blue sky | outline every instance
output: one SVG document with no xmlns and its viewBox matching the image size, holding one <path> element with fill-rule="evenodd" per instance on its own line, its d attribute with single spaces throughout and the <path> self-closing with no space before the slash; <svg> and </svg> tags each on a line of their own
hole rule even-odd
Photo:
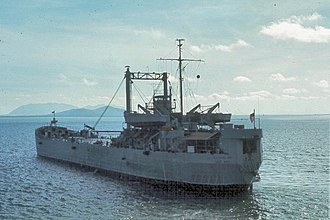
<svg viewBox="0 0 330 220">
<path fill-rule="evenodd" d="M 329 113 L 330 91 L 330 1 L 324 1 L 99 1 L 50 1 L 46 0 L 14 1 L 0 0 L 0 114 L 5 114 L 22 104 L 56 102 L 81 106 L 107 104 L 123 77 L 125 65 L 130 65 L 132 71 L 170 71 L 174 91 L 177 95 L 177 64 L 173 62 L 156 61 L 158 57 L 173 58 L 177 57 L 176 38 L 185 38 L 183 55 L 188 58 L 203 59 L 205 63 L 189 63 L 185 70 L 185 110 L 200 102 L 204 105 L 220 102 L 223 110 L 239 114 L 247 114 L 257 107 L 262 114 L 292 114 Z M 139 82 L 135 84 L 146 96 L 151 95 L 156 83 L 147 83 L 143 84 Z M 124 106 L 124 87 L 113 102 L 118 106 Z M 135 105 L 143 102 L 135 91 Z M 202 77 L 197 80 L 197 73 Z"/>
</svg>

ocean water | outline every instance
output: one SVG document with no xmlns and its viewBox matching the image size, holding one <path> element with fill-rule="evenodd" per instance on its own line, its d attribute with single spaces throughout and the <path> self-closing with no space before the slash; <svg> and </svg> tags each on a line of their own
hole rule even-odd
<svg viewBox="0 0 330 220">
<path fill-rule="evenodd" d="M 329 219 L 330 184 L 329 167 L 329 134 L 330 115 L 315 115 L 313 116 L 266 116 L 262 117 L 264 160 L 260 170 L 261 182 L 254 184 L 253 192 L 247 192 L 235 197 L 215 198 L 198 198 L 178 196 L 154 190 L 135 182 L 128 182 L 99 174 L 67 164 L 51 161 L 37 157 L 34 138 L 34 129 L 46 124 L 51 119 L 40 117 L 0 117 L 0 219 Z M 81 129 L 84 123 L 93 125 L 97 118 L 59 118 L 61 124 L 72 128 Z M 100 123 L 100 128 L 120 129 L 122 125 L 122 118 L 106 118 Z M 248 123 L 247 120 L 241 123 Z"/>
</svg>

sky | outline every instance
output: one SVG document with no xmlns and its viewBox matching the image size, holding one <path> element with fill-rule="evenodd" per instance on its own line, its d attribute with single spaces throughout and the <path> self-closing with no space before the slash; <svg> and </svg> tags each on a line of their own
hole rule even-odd
<svg viewBox="0 0 330 220">
<path fill-rule="evenodd" d="M 249 114 L 255 109 L 260 114 L 330 114 L 330 0 L 312 1 L 308 0 L 258 1 L 191 0 L 173 1 L 147 1 L 137 0 L 89 1 L 77 0 L 73 1 L 39 0 L 20 1 L 0 0 L 0 114 L 5 114 L 22 105 L 33 103 L 65 103 L 81 107 L 89 105 L 108 104 L 123 78 L 126 64 L 130 66 L 131 71 L 152 72 L 169 72 L 174 98 L 178 96 L 178 80 L 177 61 L 157 61 L 157 58 L 177 58 L 178 54 L 176 39 L 183 38 L 183 58 L 201 59 L 205 62 L 184 62 L 184 107 L 186 111 L 199 103 L 205 106 L 221 103 L 221 111 L 236 114 Z M 159 82 L 136 82 L 133 87 L 134 107 L 148 101 L 156 88 Z M 111 104 L 115 106 L 125 106 L 125 88 L 122 86 Z"/>
</svg>

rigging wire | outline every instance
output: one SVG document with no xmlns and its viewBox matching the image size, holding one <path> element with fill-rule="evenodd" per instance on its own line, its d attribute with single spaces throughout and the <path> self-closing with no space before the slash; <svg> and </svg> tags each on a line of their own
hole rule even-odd
<svg viewBox="0 0 330 220">
<path fill-rule="evenodd" d="M 196 91 L 198 91 L 199 79 L 197 76 L 199 75 L 198 72 L 200 68 L 200 63 L 199 61 L 196 68 L 195 65 L 189 65 L 189 67 L 195 67 L 193 68 L 189 68 L 188 72 L 187 70 L 188 64 L 184 66 L 184 72 L 186 76 L 186 80 L 184 81 L 185 89 L 185 94 L 187 97 L 186 102 L 185 103 L 186 107 L 190 105 L 188 104 L 193 104 L 195 107 L 198 103 L 197 98 L 195 92 Z M 197 79 L 194 78 L 195 73 Z M 198 85 L 194 87 L 193 85 L 196 84 Z M 188 98 L 189 95 L 190 98 Z"/>
<path fill-rule="evenodd" d="M 102 113 L 93 127 L 94 130 L 96 126 L 97 126 L 101 119 L 104 115 L 105 113 L 108 109 L 110 105 L 114 99 L 123 83 L 125 78 L 127 77 L 125 76 L 124 76 L 119 86 L 115 92 L 115 93 L 104 110 L 103 113 Z"/>
<path fill-rule="evenodd" d="M 133 86 L 142 100 L 145 104 L 146 103 L 145 99 L 143 99 L 146 98 L 147 100 L 147 98 L 139 88 L 133 83 Z M 144 96 L 144 98 L 142 97 Z"/>
<path fill-rule="evenodd" d="M 194 78 L 189 76 L 187 73 L 186 68 L 187 68 L 189 63 L 188 63 L 183 66 L 182 71 L 182 78 L 183 82 L 184 86 L 184 94 L 182 95 L 192 97 L 192 100 L 186 99 L 188 102 L 195 102 L 196 105 L 197 103 L 197 99 L 195 94 L 192 88 L 191 87 L 191 82 L 189 81 L 194 81 Z M 171 61 L 179 61 L 176 59 L 172 59 L 166 60 L 160 59 L 163 69 L 165 65 L 166 70 L 170 67 L 172 73 L 173 66 L 173 62 Z M 179 91 L 179 83 L 175 80 L 173 84 L 172 91 L 173 97 L 177 99 L 174 100 L 178 100 L 178 94 L 176 94 L 176 91 Z M 191 51 L 184 48 L 181 49 L 183 55 L 186 52 L 195 57 Z M 180 81 L 181 80 L 178 76 L 179 68 L 178 66 L 175 72 L 174 77 L 174 78 L 179 80 Z M 192 73 L 196 73 L 200 68 L 200 63 L 198 63 L 197 67 L 193 69 L 192 68 Z M 169 60 L 171 60 L 170 65 L 170 66 L 167 65 Z M 194 61 L 199 61 L 204 62 L 204 61 L 195 59 Z M 173 53 L 174 49 L 168 54 L 168 55 Z M 187 102 L 184 103 L 184 104 L 186 108 Z M 191 59 L 187 59 L 187 61 L 192 61 Z M 183 80 L 185 77 L 186 75 L 186 80 Z M 185 61 L 185 59 L 182 60 Z"/>
<path fill-rule="evenodd" d="M 156 85 L 156 89 L 154 89 L 154 94 L 157 94 L 160 90 L 160 88 L 162 84 L 162 82 L 160 82 Z"/>
<path fill-rule="evenodd" d="M 174 96 L 177 102 L 179 99 L 179 80 L 181 79 L 177 80 L 176 80 L 173 82 L 175 86 L 173 89 L 173 91 L 172 91 Z M 179 73 L 179 67 L 177 67 L 176 70 L 175 74 L 174 79 L 178 79 L 179 78 L 178 74 L 179 76 L 178 71 Z M 180 103 L 178 103 L 179 108 L 180 107 Z"/>
</svg>

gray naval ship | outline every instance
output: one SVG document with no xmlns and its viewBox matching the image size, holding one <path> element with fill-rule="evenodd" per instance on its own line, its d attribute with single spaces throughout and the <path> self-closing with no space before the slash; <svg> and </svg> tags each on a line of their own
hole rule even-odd
<svg viewBox="0 0 330 220">
<path fill-rule="evenodd" d="M 154 72 L 131 72 L 127 65 L 125 74 L 122 83 L 126 82 L 126 110 L 124 114 L 126 126 L 119 134 L 106 136 L 105 134 L 91 126 L 85 125 L 84 129 L 79 131 L 71 130 L 65 127 L 58 126 L 55 115 L 49 126 L 44 126 L 36 129 L 35 134 L 37 154 L 39 156 L 81 165 L 121 177 L 127 177 L 160 186 L 174 186 L 181 189 L 204 192 L 241 191 L 252 189 L 253 183 L 259 181 L 260 177 L 258 172 L 262 162 L 262 129 L 255 127 L 255 121 L 249 129 L 242 125 L 234 125 L 231 121 L 231 114 L 219 112 L 220 104 L 216 103 L 211 107 L 205 109 L 199 104 L 187 112 L 183 111 L 182 76 L 182 63 L 190 61 L 200 61 L 202 60 L 182 59 L 182 52 L 183 39 L 177 39 L 179 56 L 175 59 L 161 59 L 165 60 L 175 60 L 179 62 L 180 104 L 180 111 L 176 111 L 175 101 L 172 96 L 172 89 L 168 80 L 169 76 L 167 72 L 158 73 Z M 132 85 L 135 80 L 159 80 L 162 86 L 161 91 L 154 91 L 151 102 L 143 105 L 138 105 L 139 112 L 132 110 Z M 252 112 L 250 120 L 255 120 L 255 116 Z"/>
</svg>

